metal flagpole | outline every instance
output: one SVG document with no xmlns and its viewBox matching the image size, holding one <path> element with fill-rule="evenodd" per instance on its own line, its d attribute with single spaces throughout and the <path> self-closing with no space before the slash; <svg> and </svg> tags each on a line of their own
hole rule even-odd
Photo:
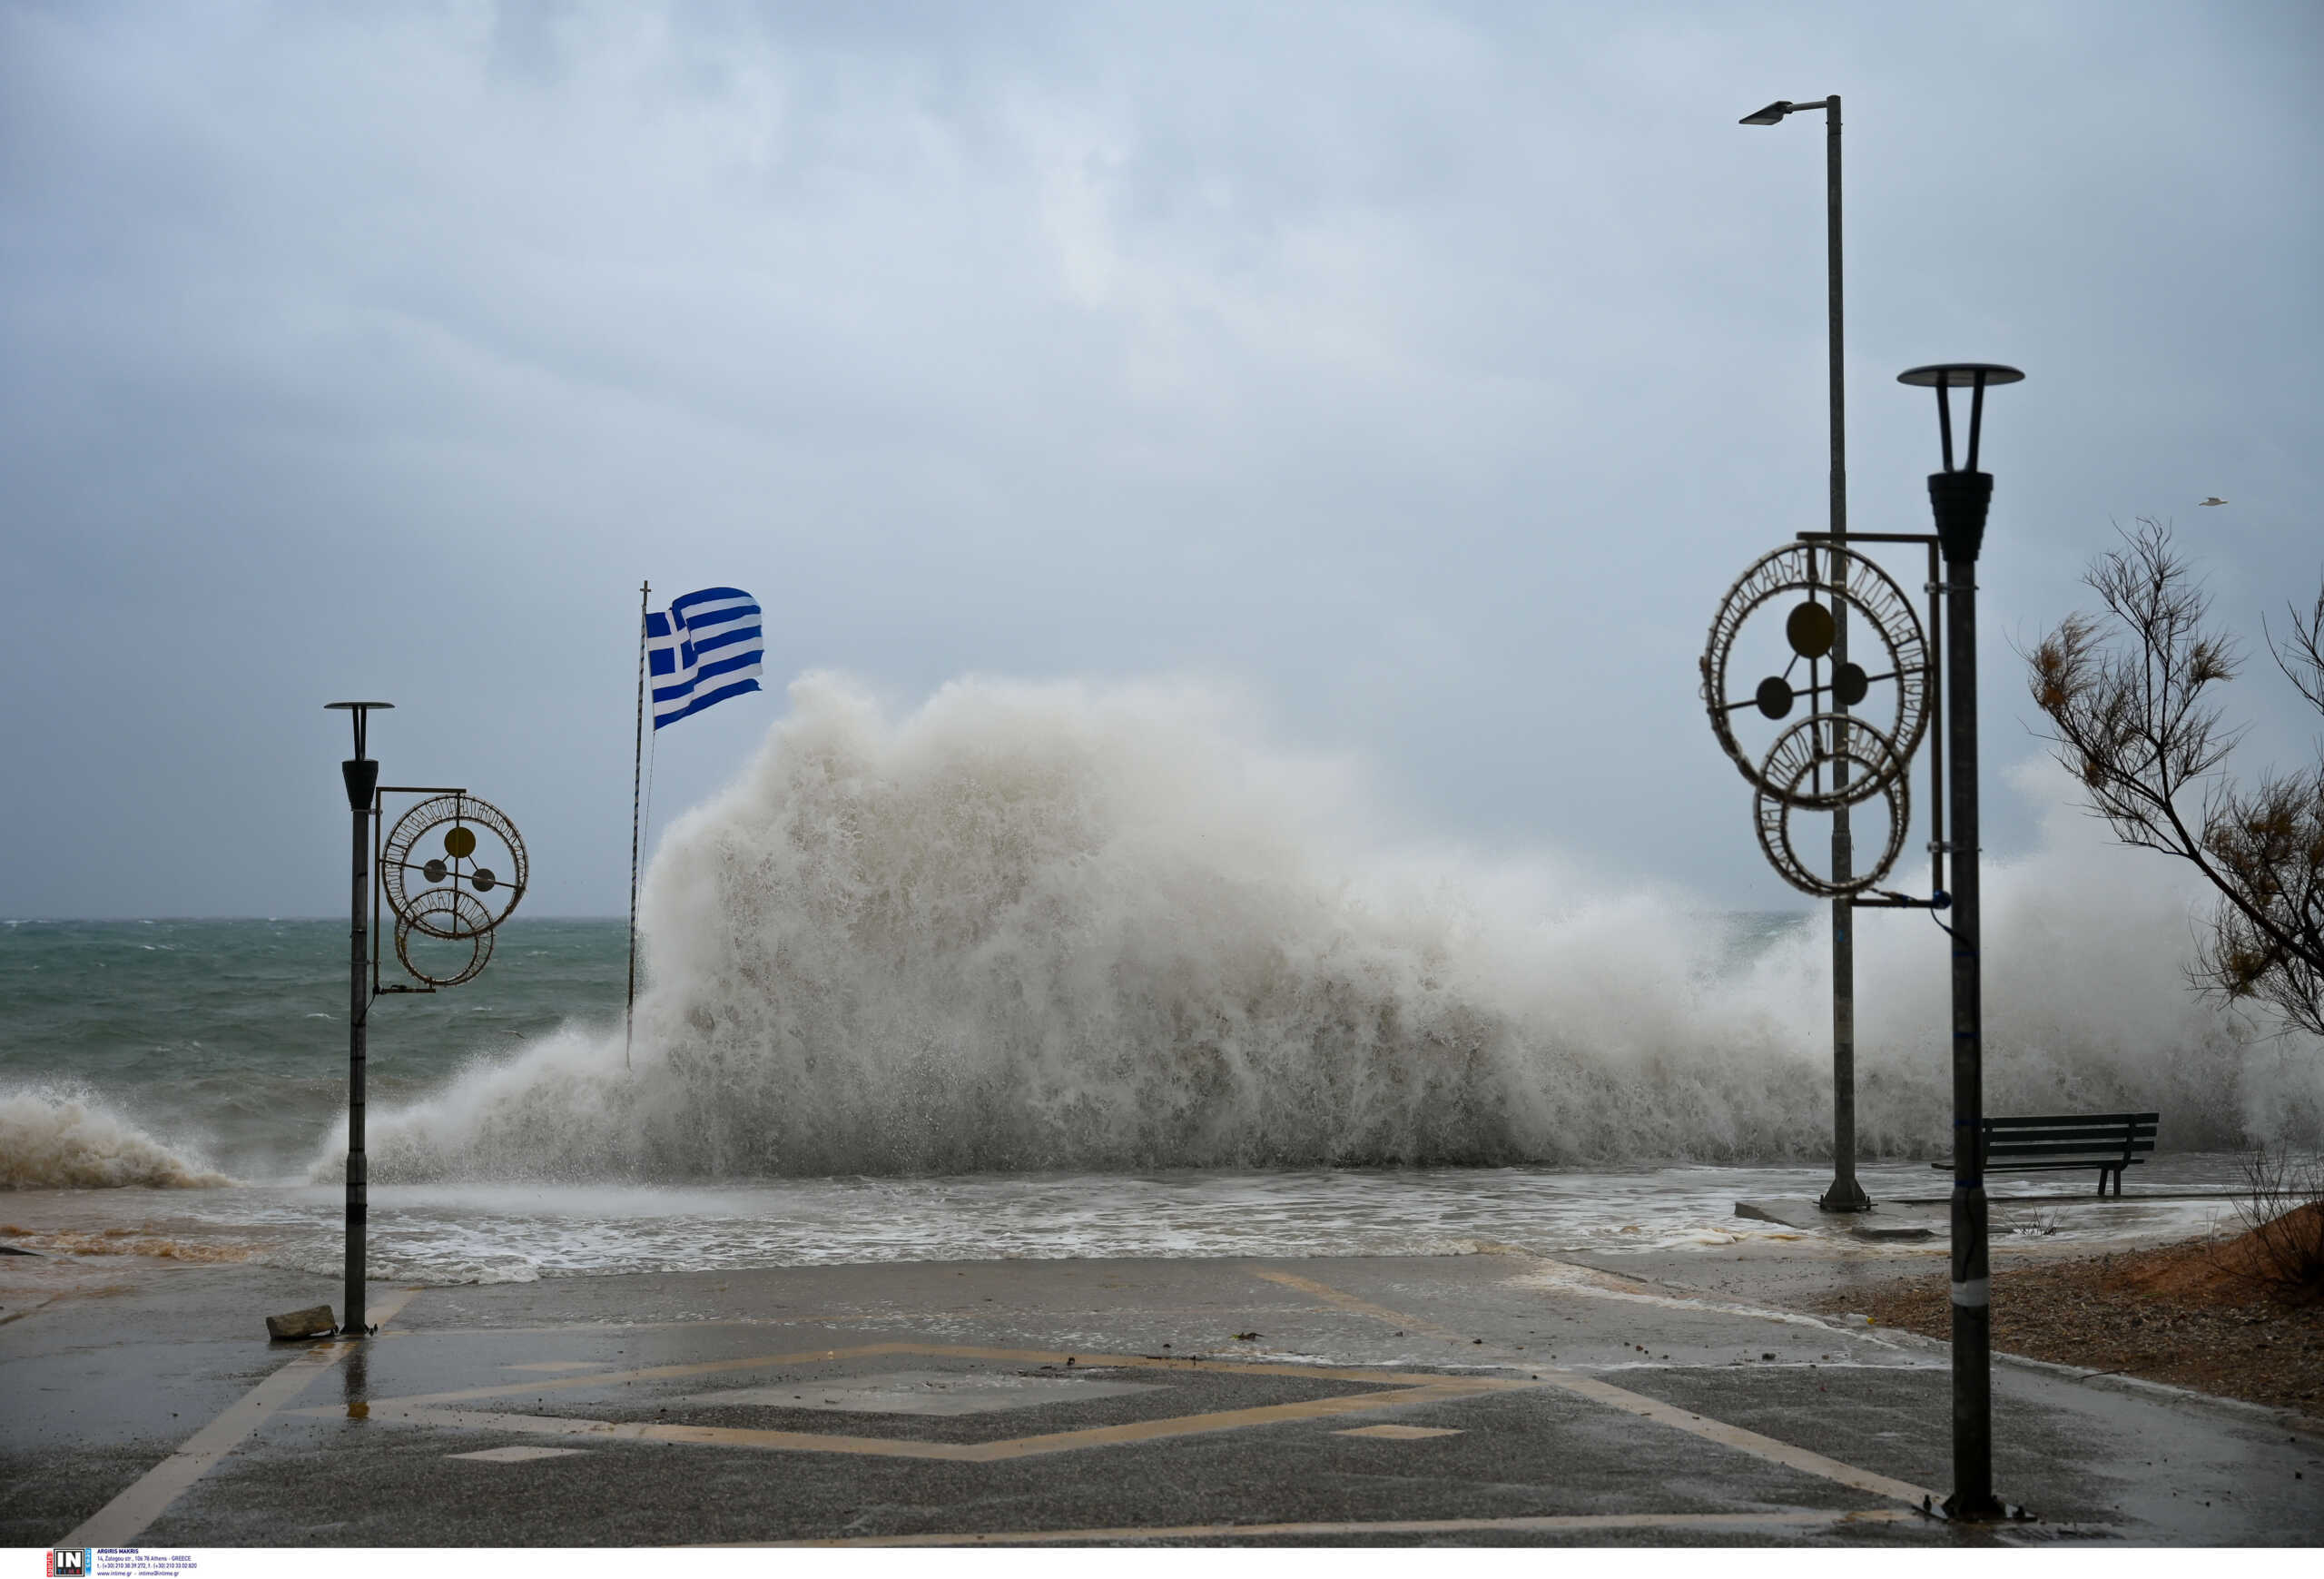
<svg viewBox="0 0 2324 1579">
<path fill-rule="evenodd" d="M 625 1014 L 625 1069 L 630 1068 L 635 982 L 635 926 L 637 900 L 645 690 L 646 675 L 646 624 L 650 582 L 642 582 L 638 634 L 638 661 L 633 781 L 633 831 L 629 890 L 627 992 Z"/>
</svg>

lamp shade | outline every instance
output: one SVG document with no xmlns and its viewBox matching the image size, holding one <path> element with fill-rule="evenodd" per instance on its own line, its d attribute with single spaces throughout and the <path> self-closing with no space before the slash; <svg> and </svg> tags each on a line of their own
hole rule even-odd
<svg viewBox="0 0 2324 1579">
<path fill-rule="evenodd" d="M 2025 375 L 2019 370 L 2001 364 L 1966 363 L 1932 364 L 1911 369 L 1898 375 L 1899 383 L 1915 387 L 1971 387 L 1982 380 L 1988 388 L 2022 381 Z"/>
</svg>

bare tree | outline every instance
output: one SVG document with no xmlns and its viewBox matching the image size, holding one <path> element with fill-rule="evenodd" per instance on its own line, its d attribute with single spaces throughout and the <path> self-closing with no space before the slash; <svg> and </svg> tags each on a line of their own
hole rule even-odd
<svg viewBox="0 0 2324 1579">
<path fill-rule="evenodd" d="M 2173 546 L 2168 526 L 2142 517 L 2122 545 L 2095 558 L 2084 578 L 2104 605 L 2103 615 L 2074 614 L 2053 629 L 2028 657 L 2030 686 L 2060 761 L 2083 783 L 2090 807 L 2127 844 L 2162 851 L 2192 864 L 2221 896 L 2190 977 L 2197 986 L 2232 1000 L 2257 1000 L 2307 1031 L 2324 1036 L 2324 746 L 2313 769 L 2292 775 L 2268 774 L 2248 790 L 2220 772 L 2241 731 L 2224 727 L 2213 689 L 2232 678 L 2241 660 L 2233 642 L 2208 627 L 2209 597 Z M 2309 610 L 2291 606 L 2290 636 L 2267 637 L 2278 666 L 2318 713 L 2324 714 L 2324 586 Z"/>
</svg>

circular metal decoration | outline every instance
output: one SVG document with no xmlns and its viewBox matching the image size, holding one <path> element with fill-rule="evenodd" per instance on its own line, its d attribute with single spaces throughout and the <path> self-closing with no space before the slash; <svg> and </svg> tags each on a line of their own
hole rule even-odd
<svg viewBox="0 0 2324 1579">
<path fill-rule="evenodd" d="M 418 895 L 409 912 L 398 908 L 395 937 L 397 954 L 407 971 L 416 978 L 438 988 L 458 985 L 474 978 L 485 966 L 492 954 L 494 932 L 497 923 L 477 898 L 450 888 L 440 888 Z M 433 959 L 416 962 L 411 951 L 411 939 L 416 933 L 433 938 L 468 942 L 470 951 L 468 959 L 449 974 L 438 973 L 442 967 Z"/>
<path fill-rule="evenodd" d="M 1700 663 L 1701 695 L 1718 741 L 1744 777 L 1764 794 L 1808 796 L 1801 804 L 1852 804 L 1879 793 L 1907 766 L 1927 725 L 1927 649 L 1921 622 L 1902 589 L 1879 566 L 1853 551 L 1820 543 L 1794 543 L 1763 556 L 1738 577 L 1722 601 Z M 1827 794 L 1822 775 L 1812 771 L 1780 791 L 1735 734 L 1733 717 L 1739 710 L 1754 709 L 1771 720 L 1785 717 L 1803 696 L 1814 716 L 1825 715 L 1831 698 L 1851 708 L 1869 698 L 1876 684 L 1893 693 L 1893 706 L 1876 703 L 1874 713 L 1861 719 L 1891 747 L 1870 777 L 1851 773 L 1846 788 Z M 1794 657 L 1785 674 L 1765 676 L 1738 698 L 1728 692 L 1728 669 L 1738 635 L 1754 614 L 1771 606 L 1784 609 L 1786 641 Z M 1870 673 L 1854 661 L 1832 666 L 1827 679 L 1821 674 L 1836 637 L 1835 605 L 1856 612 L 1879 645 L 1882 672 Z M 1804 659 L 1810 668 L 1806 686 L 1796 686 L 1791 676 Z M 1805 720 L 1782 736 L 1787 741 L 1805 726 Z M 1838 766 L 1841 758 L 1826 758 L 1820 766 Z"/>
<path fill-rule="evenodd" d="M 466 794 L 443 794 L 417 804 L 392 826 L 381 851 L 381 874 L 386 895 L 398 918 L 399 955 L 407 929 L 446 941 L 465 941 L 487 935 L 512 913 L 526 890 L 527 865 L 525 845 L 513 823 L 493 804 Z"/>
<path fill-rule="evenodd" d="M 1754 813 L 1759 842 L 1771 864 L 1793 886 L 1814 895 L 1832 898 L 1860 893 L 1886 876 L 1902 851 L 1909 818 L 1909 792 L 1905 760 L 1887 735 L 1861 719 L 1821 713 L 1800 721 L 1779 735 L 1761 769 L 1765 783 L 1754 792 Z M 1842 804 L 1839 794 L 1803 792 L 1799 786 L 1815 776 L 1819 767 L 1846 761 L 1858 782 L 1876 785 L 1888 811 L 1889 833 L 1885 851 L 1870 867 L 1842 883 L 1817 873 L 1800 857 L 1792 839 L 1790 819 L 1795 810 L 1833 810 Z"/>
</svg>

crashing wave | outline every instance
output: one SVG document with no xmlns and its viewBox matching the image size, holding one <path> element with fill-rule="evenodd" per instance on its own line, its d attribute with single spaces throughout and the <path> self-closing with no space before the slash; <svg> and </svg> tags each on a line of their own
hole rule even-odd
<svg viewBox="0 0 2324 1579">
<path fill-rule="evenodd" d="M 229 1185 L 233 1181 L 158 1140 L 133 1122 L 91 1098 L 30 1091 L 0 1094 L 0 1189 L 196 1188 Z"/>
<path fill-rule="evenodd" d="M 1815 1160 L 1828 1138 L 1828 930 L 1813 921 L 1737 965 L 1730 924 L 1667 893 L 1594 891 L 1552 858 L 1497 861 L 1398 848 L 1379 836 L 1348 765 L 1272 748 L 1235 699 L 1195 685 L 955 683 L 900 717 L 842 678 L 815 675 L 792 686 L 790 713 L 736 785 L 673 825 L 647 876 L 641 913 L 650 984 L 637 1002 L 635 1068 L 624 1069 L 622 1037 L 571 1029 L 465 1075 L 429 1101 L 373 1118 L 371 1177 L 682 1178 L 1311 1165 Z M 2170 1147 L 2216 1146 L 2315 1119 L 2319 1063 L 2189 998 L 2177 969 L 2192 896 L 2167 864 L 2112 848 L 2060 803 L 2034 856 L 1986 868 L 1988 1110 L 2161 1107 Z M 1945 949 L 1924 915 L 1866 916 L 1859 936 L 1859 1130 L 1868 1155 L 1940 1156 L 1951 1132 Z M 344 1136 L 316 1165 L 330 1177 Z"/>
</svg>

